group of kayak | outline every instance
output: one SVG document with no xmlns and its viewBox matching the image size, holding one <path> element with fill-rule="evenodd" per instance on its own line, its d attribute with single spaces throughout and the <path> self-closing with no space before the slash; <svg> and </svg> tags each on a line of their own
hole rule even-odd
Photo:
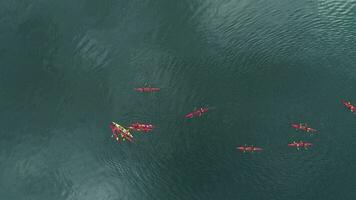
<svg viewBox="0 0 356 200">
<path fill-rule="evenodd" d="M 290 125 L 292 126 L 291 127 L 297 130 L 300 130 L 309 133 L 313 134 L 318 132 L 319 131 L 310 127 L 305 123 L 294 123 Z M 300 142 L 293 141 L 293 142 L 288 144 L 289 147 L 293 147 L 298 149 L 299 150 L 301 148 L 307 149 L 313 145 L 312 143 L 303 141 L 298 141 Z M 238 146 L 237 149 L 243 152 L 253 152 L 262 151 L 263 149 L 258 147 L 243 145 L 245 146 Z M 341 100 L 342 104 L 350 111 L 354 113 L 355 111 L 356 113 L 356 106 L 352 105 L 350 101 Z"/>
<path fill-rule="evenodd" d="M 318 130 L 308 127 L 307 124 L 300 123 L 298 124 L 293 123 L 292 125 L 291 123 L 291 127 L 297 130 L 306 131 L 304 132 L 314 133 Z M 298 150 L 301 148 L 308 149 L 308 147 L 312 146 L 312 143 L 301 141 L 297 142 L 293 141 L 293 142 L 288 144 L 289 147 L 294 147 L 298 149 Z M 263 149 L 258 147 L 243 145 L 245 146 L 238 146 L 237 149 L 243 152 L 253 152 L 262 151 Z"/>
<path fill-rule="evenodd" d="M 131 124 L 126 128 L 114 122 L 110 122 L 110 127 L 112 131 L 112 137 L 118 142 L 126 140 L 133 143 L 133 136 L 130 132 L 130 130 L 142 132 L 146 133 L 152 130 L 154 127 L 153 125 L 149 124 L 138 123 L 138 122 Z M 313 134 L 319 131 L 310 127 L 305 123 L 291 123 L 291 127 L 298 130 Z M 193 111 L 185 115 L 185 118 L 189 118 L 200 117 L 204 113 L 208 112 L 209 109 L 201 107 L 201 108 L 193 110 Z M 312 143 L 303 141 L 298 142 L 294 141 L 288 144 L 289 147 L 294 147 L 298 149 L 302 148 L 307 149 L 313 145 Z M 253 152 L 262 151 L 263 149 L 259 147 L 252 146 L 243 145 L 245 146 L 238 146 L 237 149 L 243 152 Z M 135 91 L 140 92 L 156 92 L 160 91 L 160 88 L 155 88 L 150 86 L 148 87 L 134 88 Z M 342 104 L 348 109 L 352 112 L 356 112 L 356 107 L 349 102 L 350 101 L 341 100 Z"/>
<path fill-rule="evenodd" d="M 112 136 L 117 142 L 126 141 L 133 142 L 133 136 L 130 132 L 130 129 L 131 130 L 142 132 L 146 132 L 144 133 L 151 131 L 154 127 L 153 125 L 149 124 L 145 124 L 136 122 L 136 123 L 129 125 L 126 129 L 125 127 L 114 122 L 111 122 L 110 125 L 109 125 L 112 131 Z M 200 117 L 203 113 L 207 112 L 210 109 L 201 107 L 201 108 L 195 110 L 185 115 L 186 118 Z M 145 93 L 157 92 L 161 90 L 158 88 L 147 86 L 149 87 L 134 88 L 135 91 Z"/>
<path fill-rule="evenodd" d="M 131 124 L 125 128 L 125 127 L 114 122 L 110 122 L 109 126 L 112 132 L 112 136 L 117 142 L 126 141 L 133 142 L 133 136 L 130 131 L 136 131 L 146 133 L 153 130 L 154 126 L 151 124 L 146 124 L 137 122 Z M 134 88 L 135 91 L 140 92 L 156 92 L 160 91 L 160 88 L 155 88 L 148 86 L 150 87 Z"/>
<path fill-rule="evenodd" d="M 130 124 L 126 129 L 125 127 L 114 122 L 111 122 L 109 126 L 111 128 L 112 132 L 112 136 L 117 142 L 126 141 L 133 142 L 133 136 L 130 131 L 132 130 L 135 131 L 147 133 L 147 132 L 152 131 L 152 129 L 155 127 L 151 124 L 146 124 L 135 122 L 137 123 Z M 200 110 L 196 110 L 186 115 L 186 118 L 191 118 L 197 116 L 201 116 L 202 113 L 207 112 L 208 109 L 202 108 L 198 109 Z"/>
<path fill-rule="evenodd" d="M 150 124 L 145 124 L 139 123 L 137 122 L 130 125 L 126 128 L 114 122 L 111 122 L 109 125 L 112 131 L 112 136 L 115 140 L 119 142 L 127 140 L 127 141 L 132 142 L 133 142 L 133 136 L 130 131 L 130 130 L 135 131 L 142 132 L 146 133 L 150 131 L 154 128 L 154 126 Z"/>
</svg>

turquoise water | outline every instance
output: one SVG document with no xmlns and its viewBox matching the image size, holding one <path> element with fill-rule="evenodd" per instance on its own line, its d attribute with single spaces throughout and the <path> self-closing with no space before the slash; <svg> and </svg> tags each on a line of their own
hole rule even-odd
<svg viewBox="0 0 356 200">
<path fill-rule="evenodd" d="M 75 1 L 18 1 L 2 0 L 0 4 L 0 104 L 1 108 L 0 117 L 0 200 L 107 200 L 126 199 L 130 200 L 211 199 L 282 199 L 324 200 L 333 199 L 351 200 L 356 198 L 355 181 L 355 143 L 356 116 L 345 109 L 339 100 L 346 99 L 356 104 L 356 96 L 353 87 L 356 83 L 356 0 L 283 1 L 211 0 L 169 1 L 165 0 L 97 1 L 81 0 Z M 134 133 L 135 142 L 117 144 L 112 140 L 108 124 L 112 121 L 125 125 L 138 121 L 150 123 L 158 127 L 148 134 Z M 290 128 L 291 122 L 306 122 L 320 132 L 316 135 L 308 135 Z M 305 140 L 315 144 L 308 151 L 298 151 L 286 146 L 294 140 Z M 185 119 L 184 115 L 200 106 L 213 108 L 200 118 Z M 146 83 L 162 88 L 160 92 L 152 94 L 136 93 L 133 88 L 142 86 Z M 236 146 L 245 144 L 260 146 L 265 151 L 251 154 L 238 152 Z"/>
</svg>

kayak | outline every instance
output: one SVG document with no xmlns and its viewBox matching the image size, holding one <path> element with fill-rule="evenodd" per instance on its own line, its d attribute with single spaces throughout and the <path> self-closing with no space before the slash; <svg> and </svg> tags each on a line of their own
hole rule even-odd
<svg viewBox="0 0 356 200">
<path fill-rule="evenodd" d="M 342 104 L 347 108 L 349 108 L 353 105 L 351 103 L 345 100 L 341 100 Z"/>
<path fill-rule="evenodd" d="M 237 149 L 244 152 L 249 152 L 262 151 L 263 149 L 258 147 L 248 146 L 238 146 Z"/>
<path fill-rule="evenodd" d="M 311 143 L 300 141 L 301 142 L 297 142 L 289 143 L 288 146 L 291 147 L 295 147 L 300 148 L 298 147 L 307 148 L 313 145 L 311 144 L 313 143 Z"/>
<path fill-rule="evenodd" d="M 142 92 L 156 92 L 160 91 L 160 88 L 145 87 L 141 87 L 143 88 L 134 88 L 135 91 Z"/>
<path fill-rule="evenodd" d="M 342 104 L 352 112 L 356 112 L 356 107 L 352 105 L 349 101 L 341 100 Z"/>
<path fill-rule="evenodd" d="M 131 142 L 133 141 L 133 136 L 128 129 L 126 129 L 122 126 L 114 122 L 111 122 L 110 125 L 110 127 L 112 131 L 113 136 L 113 138 L 114 136 L 117 141 L 120 141 L 120 136 L 122 140 L 124 140 L 126 139 Z"/>
<path fill-rule="evenodd" d="M 185 115 L 186 118 L 191 118 L 195 117 L 200 116 L 204 113 L 208 111 L 208 108 L 201 108 Z"/>
<path fill-rule="evenodd" d="M 132 130 L 139 131 L 147 132 L 152 130 L 154 127 L 153 125 L 149 124 L 133 123 L 135 124 L 131 124 L 128 128 Z"/>
<path fill-rule="evenodd" d="M 131 142 L 133 141 L 133 135 L 128 131 L 130 130 L 126 129 L 122 126 L 114 122 L 111 122 L 110 125 L 111 131 L 112 129 L 113 136 L 119 143 L 120 141 L 120 136 L 122 140 L 126 140 L 126 139 Z"/>
<path fill-rule="evenodd" d="M 294 123 L 290 125 L 292 126 L 291 127 L 296 129 L 299 130 L 305 131 L 308 132 L 317 132 L 317 130 L 312 128 L 308 127 L 305 125 Z"/>
</svg>

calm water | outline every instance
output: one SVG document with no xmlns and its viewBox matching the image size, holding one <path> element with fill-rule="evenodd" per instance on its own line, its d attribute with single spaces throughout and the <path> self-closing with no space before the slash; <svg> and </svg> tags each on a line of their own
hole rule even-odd
<svg viewBox="0 0 356 200">
<path fill-rule="evenodd" d="M 356 140 L 356 116 L 343 109 L 340 99 L 347 99 L 356 103 L 356 0 L 273 1 L 241 0 L 125 0 L 95 0 L 25 1 L 1 0 L 0 5 L 0 123 L 0 200 L 9 200 L 203 200 L 235 199 L 292 200 L 351 200 L 356 198 L 355 152 Z M 110 137 L 109 121 L 125 125 L 138 121 L 151 123 L 158 127 L 152 133 L 135 135 L 135 143 L 116 144 Z M 308 122 L 311 126 L 320 130 L 320 134 L 311 136 L 289 128 L 290 122 Z M 215 108 L 200 118 L 185 120 L 184 115 L 200 105 Z M 309 151 L 299 151 L 286 147 L 292 140 L 305 140 L 315 143 Z M 244 154 L 236 151 L 235 146 L 251 143 L 265 149 L 262 153 Z M 134 93 L 133 88 L 147 83 L 163 89 L 157 94 Z"/>
</svg>

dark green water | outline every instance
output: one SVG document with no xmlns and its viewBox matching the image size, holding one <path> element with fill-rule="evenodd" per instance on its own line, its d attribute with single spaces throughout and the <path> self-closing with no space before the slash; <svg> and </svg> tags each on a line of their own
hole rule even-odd
<svg viewBox="0 0 356 200">
<path fill-rule="evenodd" d="M 356 0 L 276 1 L 236 0 L 129 0 L 25 1 L 2 0 L 0 4 L 0 123 L 0 200 L 158 200 L 185 199 L 294 200 L 351 200 L 356 198 L 355 182 L 356 116 L 347 111 L 340 102 L 340 98 L 356 102 Z M 158 128 L 147 134 L 135 134 L 135 143 L 116 144 L 111 138 L 108 124 L 111 120 L 124 125 L 138 121 L 153 123 Z M 289 128 L 290 122 L 307 122 L 321 133 L 311 136 Z M 214 108 L 201 118 L 186 120 L 183 116 L 199 105 Z M 309 151 L 299 151 L 286 147 L 292 140 L 305 140 L 315 143 Z M 134 92 L 132 88 L 141 86 L 146 82 L 163 89 L 157 94 L 143 94 Z M 234 147 L 245 144 L 252 144 L 264 148 L 264 152 L 251 154 L 238 152 Z"/>
</svg>

